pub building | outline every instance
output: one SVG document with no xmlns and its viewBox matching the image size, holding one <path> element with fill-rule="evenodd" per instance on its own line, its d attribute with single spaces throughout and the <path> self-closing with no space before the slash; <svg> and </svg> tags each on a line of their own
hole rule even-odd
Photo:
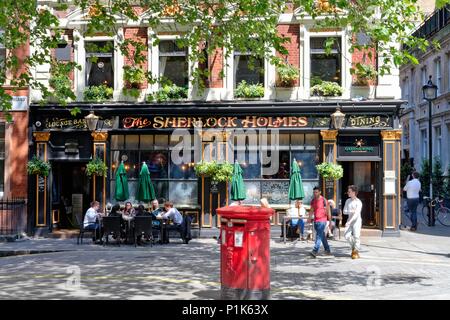
<svg viewBox="0 0 450 320">
<path fill-rule="evenodd" d="M 114 204 L 116 169 L 123 160 L 127 173 L 131 202 L 137 205 L 135 197 L 141 165 L 144 161 L 148 166 L 157 197 L 172 201 L 179 210 L 194 217 L 193 226 L 200 228 L 216 228 L 220 219 L 215 212 L 218 207 L 230 204 L 228 183 L 211 184 L 208 178 L 195 176 L 194 165 L 200 161 L 238 161 L 242 167 L 247 193 L 246 204 L 257 204 L 265 196 L 276 212 L 270 223 L 279 225 L 289 205 L 288 192 L 290 167 L 294 158 L 299 163 L 305 194 L 304 204 L 310 204 L 313 186 L 320 186 L 326 198 L 333 199 L 342 210 L 346 197 L 346 186 L 353 184 L 359 187 L 358 197 L 363 201 L 362 219 L 364 228 L 369 228 L 382 235 L 399 235 L 400 213 L 400 131 L 398 127 L 399 100 L 337 101 L 324 101 L 275 102 L 269 101 L 199 102 L 137 104 L 96 104 L 74 103 L 70 105 L 82 109 L 77 117 L 71 116 L 68 109 L 57 105 L 30 105 L 29 128 L 33 138 L 30 144 L 30 156 L 35 155 L 51 163 L 52 169 L 48 177 L 29 176 L 30 205 L 28 224 L 33 233 L 46 233 L 58 228 L 66 228 L 86 211 L 91 200 L 99 200 L 102 209 L 109 203 Z M 344 169 L 344 177 L 337 181 L 322 181 L 314 167 L 324 161 L 340 163 Z M 86 164 L 94 157 L 102 159 L 108 167 L 108 176 L 91 178 L 86 175 Z M 267 174 L 266 170 L 273 164 L 277 165 Z M 174 156 L 183 158 L 181 164 Z"/>
</svg>

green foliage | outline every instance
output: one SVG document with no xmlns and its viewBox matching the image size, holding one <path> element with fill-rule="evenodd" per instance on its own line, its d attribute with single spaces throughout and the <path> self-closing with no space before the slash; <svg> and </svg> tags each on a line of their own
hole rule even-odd
<svg viewBox="0 0 450 320">
<path fill-rule="evenodd" d="M 180 87 L 174 84 L 170 85 L 165 85 L 156 92 L 147 96 L 147 102 L 155 102 L 153 101 L 162 102 L 174 100 L 187 99 L 188 95 L 188 88 L 184 87 Z"/>
<path fill-rule="evenodd" d="M 355 67 L 357 67 L 350 70 L 351 74 L 357 75 L 356 76 L 356 80 L 354 84 L 359 85 L 367 85 L 369 80 L 375 80 L 377 76 L 377 72 L 373 66 L 373 65 L 369 64 L 365 64 L 357 63 Z"/>
<path fill-rule="evenodd" d="M 90 101 L 101 102 L 112 99 L 113 95 L 113 88 L 111 88 L 105 85 L 101 85 L 99 86 L 91 86 L 86 88 L 84 92 L 84 100 L 86 101 Z"/>
<path fill-rule="evenodd" d="M 140 89 L 134 88 L 124 88 L 122 91 L 125 96 L 128 96 L 136 99 L 139 98 L 141 91 Z"/>
<path fill-rule="evenodd" d="M 242 80 L 238 85 L 235 91 L 234 97 L 239 98 L 260 98 L 264 97 L 264 87 L 261 83 L 255 84 L 249 84 L 244 80 Z"/>
<path fill-rule="evenodd" d="M 429 188 L 430 182 L 429 167 L 430 165 L 428 159 L 424 159 L 422 162 L 421 166 L 420 177 L 421 187 L 423 195 L 428 196 L 429 196 Z"/>
<path fill-rule="evenodd" d="M 316 168 L 319 174 L 325 179 L 340 180 L 343 176 L 343 168 L 341 165 L 333 163 L 328 162 L 324 162 L 316 166 Z"/>
<path fill-rule="evenodd" d="M 50 163 L 37 158 L 35 155 L 27 164 L 27 170 L 28 174 L 32 175 L 36 174 L 40 176 L 46 177 L 50 174 L 51 167 Z"/>
<path fill-rule="evenodd" d="M 277 67 L 278 78 L 277 85 L 281 87 L 290 87 L 293 85 L 294 81 L 298 79 L 299 77 L 299 70 L 287 62 L 286 64 L 282 64 L 278 66 Z"/>
<path fill-rule="evenodd" d="M 107 172 L 108 168 L 104 162 L 101 159 L 97 158 L 93 158 L 87 165 L 86 172 L 87 176 L 91 176 L 93 175 L 98 176 L 102 176 L 103 177 L 107 175 Z"/>
<path fill-rule="evenodd" d="M 450 199 L 450 166 L 449 164 L 447 171 L 447 176 L 445 180 L 444 191 L 444 196 L 446 199 Z"/>
<path fill-rule="evenodd" d="M 433 161 L 433 175 L 432 179 L 433 183 L 433 197 L 443 197 L 444 195 L 444 186 L 445 178 L 443 175 L 442 165 L 439 158 L 435 157 Z"/>
<path fill-rule="evenodd" d="M 404 186 L 409 175 L 412 174 L 413 170 L 412 166 L 410 165 L 409 161 L 406 161 L 401 167 L 401 185 Z"/>
<path fill-rule="evenodd" d="M 124 73 L 123 74 L 123 78 L 126 83 L 133 88 L 139 88 L 139 86 L 145 82 L 146 76 L 145 72 L 144 71 L 141 67 L 129 66 L 124 66 L 123 69 Z"/>
<path fill-rule="evenodd" d="M 233 173 L 233 165 L 227 162 L 222 163 L 218 163 L 215 161 L 210 162 L 206 162 L 202 161 L 194 165 L 194 170 L 197 176 L 202 177 L 200 176 L 211 178 L 212 181 L 221 182 L 226 182 L 231 181 Z"/>
<path fill-rule="evenodd" d="M 311 94 L 317 96 L 331 97 L 340 96 L 343 94 L 343 88 L 338 84 L 334 82 L 324 81 L 322 83 L 314 85 L 311 89 Z"/>
</svg>

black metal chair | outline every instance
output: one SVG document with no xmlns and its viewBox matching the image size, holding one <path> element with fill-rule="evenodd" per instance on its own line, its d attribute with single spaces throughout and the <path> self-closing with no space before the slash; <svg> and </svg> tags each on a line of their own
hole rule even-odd
<svg viewBox="0 0 450 320">
<path fill-rule="evenodd" d="M 80 239 L 81 237 L 81 245 L 83 242 L 83 237 L 85 232 L 92 232 L 93 234 L 94 240 L 95 238 L 94 243 L 97 239 L 97 236 L 96 238 L 97 233 L 95 229 L 85 229 L 84 227 L 83 218 L 81 222 L 78 216 L 79 215 L 75 215 L 76 219 L 80 229 L 80 232 L 77 238 L 77 245 L 79 245 L 80 243 Z"/>
<path fill-rule="evenodd" d="M 134 240 L 135 248 L 137 245 L 137 238 L 140 236 L 147 236 L 150 240 L 151 247 L 153 244 L 153 238 L 152 221 L 152 217 L 150 216 L 136 216 L 134 219 Z"/>
<path fill-rule="evenodd" d="M 108 216 L 103 218 L 103 232 L 106 237 L 105 245 L 108 244 L 109 235 L 112 234 L 116 237 L 117 241 L 116 241 L 119 246 L 120 246 L 121 226 L 121 216 Z"/>
<path fill-rule="evenodd" d="M 183 222 L 179 225 L 166 225 L 167 231 L 167 243 L 168 243 L 170 236 L 171 233 L 175 232 L 180 235 L 181 239 L 182 239 L 183 243 L 188 244 L 189 242 L 192 238 L 191 233 L 191 229 L 192 217 L 186 214 L 183 218 Z"/>
</svg>

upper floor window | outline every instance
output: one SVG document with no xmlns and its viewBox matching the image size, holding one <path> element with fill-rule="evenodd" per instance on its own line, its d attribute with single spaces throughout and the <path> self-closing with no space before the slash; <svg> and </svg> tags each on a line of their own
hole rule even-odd
<svg viewBox="0 0 450 320">
<path fill-rule="evenodd" d="M 341 74 L 341 58 L 340 45 L 341 37 L 312 37 L 310 40 L 311 69 L 311 74 L 310 79 L 311 87 L 323 81 L 337 82 L 340 86 L 342 81 Z M 332 42 L 331 51 L 327 52 L 326 48 L 327 48 L 326 44 Z"/>
<path fill-rule="evenodd" d="M 422 85 L 428 84 L 427 83 L 428 81 L 427 68 L 425 65 L 421 70 L 421 79 Z"/>
<path fill-rule="evenodd" d="M 441 157 L 442 151 L 442 133 L 441 128 L 442 127 L 438 126 L 434 128 L 435 130 L 435 155 L 439 157 Z"/>
<path fill-rule="evenodd" d="M 409 100 L 408 100 L 410 105 L 414 107 L 416 89 L 415 88 L 415 80 L 416 82 L 415 75 L 415 69 L 411 69 L 411 76 L 409 80 Z"/>
<path fill-rule="evenodd" d="M 109 87 L 114 87 L 114 46 L 113 41 L 91 41 L 85 42 L 86 56 L 86 64 L 85 73 L 87 86 L 94 86 L 105 85 Z"/>
<path fill-rule="evenodd" d="M 243 51 L 234 50 L 234 68 L 235 86 L 236 86 L 243 81 L 247 82 L 249 84 L 260 84 L 264 85 L 264 59 L 262 58 L 253 56 L 250 51 Z"/>
<path fill-rule="evenodd" d="M 442 60 L 438 59 L 436 60 L 435 61 L 435 70 L 436 84 L 438 88 L 437 89 L 437 95 L 440 95 L 442 91 L 442 83 L 441 66 L 441 61 Z"/>
<path fill-rule="evenodd" d="M 162 40 L 159 44 L 159 74 L 162 78 L 162 82 L 168 82 L 176 85 L 180 87 L 187 87 L 189 79 L 188 78 L 188 69 L 187 48 L 182 47 L 177 44 L 176 40 Z"/>
<path fill-rule="evenodd" d="M 447 87 L 449 93 L 450 91 L 450 53 L 448 54 L 447 55 Z"/>
<path fill-rule="evenodd" d="M 402 82 L 402 99 L 408 101 L 408 105 L 409 103 L 409 93 L 408 78 L 404 78 Z"/>
<path fill-rule="evenodd" d="M 425 129 L 421 130 L 421 153 L 422 159 L 427 159 L 428 146 L 427 131 L 428 130 Z"/>
</svg>

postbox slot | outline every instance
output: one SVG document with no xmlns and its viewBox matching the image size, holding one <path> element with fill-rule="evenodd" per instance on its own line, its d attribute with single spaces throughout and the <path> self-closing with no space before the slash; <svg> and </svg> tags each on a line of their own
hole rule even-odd
<svg viewBox="0 0 450 320">
<path fill-rule="evenodd" d="M 247 220 L 243 219 L 230 219 L 230 221 L 236 224 L 243 224 L 247 223 Z"/>
</svg>

